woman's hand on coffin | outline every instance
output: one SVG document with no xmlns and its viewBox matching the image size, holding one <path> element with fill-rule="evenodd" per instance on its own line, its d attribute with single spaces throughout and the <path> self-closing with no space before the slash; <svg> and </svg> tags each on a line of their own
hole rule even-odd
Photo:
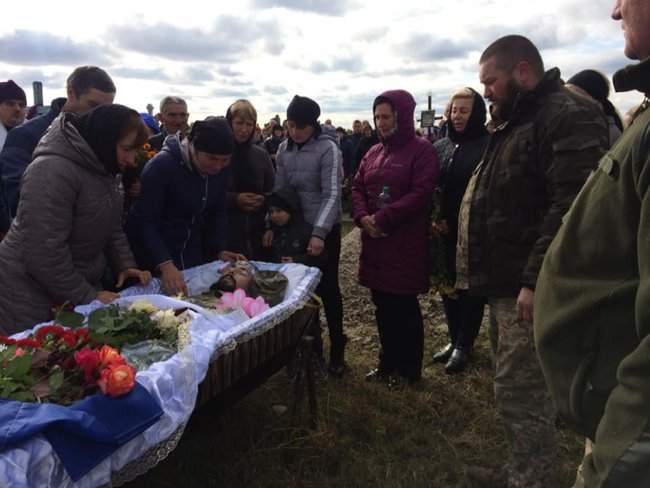
<svg viewBox="0 0 650 488">
<path fill-rule="evenodd" d="M 113 292 L 107 291 L 99 291 L 97 294 L 96 299 L 105 304 L 111 303 L 113 301 L 119 298 L 121 296 L 118 294 Z"/>
<path fill-rule="evenodd" d="M 182 272 L 178 270 L 171 260 L 170 262 L 164 263 L 160 266 L 162 286 L 165 292 L 170 295 L 176 295 L 181 294 L 188 297 L 188 290 Z"/>
<path fill-rule="evenodd" d="M 149 271 L 141 270 L 134 268 L 127 268 L 119 273 L 116 285 L 115 284 L 116 288 L 121 288 L 126 280 L 130 278 L 134 278 L 138 280 L 141 285 L 146 286 L 151 282 L 152 276 Z"/>
</svg>

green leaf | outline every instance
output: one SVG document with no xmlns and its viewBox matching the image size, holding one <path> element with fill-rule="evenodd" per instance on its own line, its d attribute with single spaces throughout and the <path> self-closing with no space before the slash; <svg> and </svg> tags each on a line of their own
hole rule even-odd
<svg viewBox="0 0 650 488">
<path fill-rule="evenodd" d="M 57 370 L 50 376 L 48 381 L 49 387 L 51 392 L 56 392 L 60 389 L 63 384 L 64 378 L 64 374 L 62 370 Z"/>
<path fill-rule="evenodd" d="M 82 326 L 84 321 L 84 317 L 83 315 L 73 311 L 59 310 L 55 316 L 55 322 L 69 328 L 74 329 L 78 328 Z"/>
<path fill-rule="evenodd" d="M 27 375 L 32 364 L 32 358 L 31 354 L 26 354 L 20 357 L 16 357 L 9 361 L 5 369 L 5 374 L 10 377 L 14 379 L 21 380 Z"/>
</svg>

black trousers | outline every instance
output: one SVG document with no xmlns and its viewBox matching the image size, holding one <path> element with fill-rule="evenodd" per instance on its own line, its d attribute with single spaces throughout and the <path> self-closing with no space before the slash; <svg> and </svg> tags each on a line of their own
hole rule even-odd
<svg viewBox="0 0 650 488">
<path fill-rule="evenodd" d="M 477 336 L 482 322 L 486 298 L 470 295 L 467 290 L 457 290 L 458 297 L 453 299 L 443 295 L 442 298 L 449 331 L 450 340 L 454 348 L 461 349 L 466 353 L 470 352 Z"/>
<path fill-rule="evenodd" d="M 341 247 L 341 224 L 336 224 L 325 239 L 324 250 L 326 254 L 326 261 L 321 269 L 323 275 L 316 291 L 323 301 L 323 306 L 327 322 L 331 344 L 343 347 L 345 340 L 343 330 L 343 308 L 342 297 L 339 284 L 339 266 Z M 320 321 L 317 321 L 315 325 L 318 329 L 317 331 L 312 329 L 311 333 L 315 338 L 315 349 L 318 354 L 322 355 L 322 341 L 320 335 Z"/>
<path fill-rule="evenodd" d="M 376 308 L 375 315 L 379 333 L 381 346 L 379 357 L 379 368 L 382 372 L 390 374 L 396 372 L 403 377 L 413 380 L 418 380 L 421 376 L 424 343 L 423 322 L 419 303 L 416 295 L 397 295 L 371 289 L 372 300 Z"/>
</svg>

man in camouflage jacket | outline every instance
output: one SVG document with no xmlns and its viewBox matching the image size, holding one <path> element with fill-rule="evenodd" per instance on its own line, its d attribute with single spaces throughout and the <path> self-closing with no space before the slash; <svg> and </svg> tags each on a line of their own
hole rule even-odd
<svg viewBox="0 0 650 488">
<path fill-rule="evenodd" d="M 496 41 L 485 50 L 480 61 L 480 79 L 485 88 L 485 97 L 496 105 L 502 120 L 492 137 L 485 154 L 468 187 L 472 193 L 464 198 L 459 235 L 458 256 L 464 269 L 464 283 L 471 293 L 487 296 L 490 307 L 490 336 L 495 357 L 495 397 L 498 410 L 503 420 L 512 452 L 508 466 L 493 473 L 473 467 L 468 469 L 467 476 L 470 486 L 487 486 L 486 475 L 495 486 L 537 488 L 553 486 L 556 445 L 554 421 L 555 413 L 536 357 L 533 338 L 533 300 L 537 276 L 545 253 L 571 203 L 608 145 L 607 125 L 602 111 L 587 99 L 571 93 L 563 87 L 558 68 L 544 72 L 543 62 L 537 48 L 523 36 L 507 36 Z"/>
</svg>

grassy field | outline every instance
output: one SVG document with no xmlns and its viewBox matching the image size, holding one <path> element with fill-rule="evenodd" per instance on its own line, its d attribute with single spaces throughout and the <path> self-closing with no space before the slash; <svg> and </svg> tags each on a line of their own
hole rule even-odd
<svg viewBox="0 0 650 488">
<path fill-rule="evenodd" d="M 298 428 L 292 427 L 289 413 L 281 413 L 284 407 L 291 405 L 291 387 L 282 371 L 230 410 L 218 416 L 207 408 L 196 412 L 176 450 L 154 470 L 131 483 L 127 487 L 231 487 L 235 488 L 314 487 L 440 488 L 461 486 L 463 464 L 499 465 L 506 459 L 508 450 L 499 419 L 493 407 L 491 362 L 486 329 L 482 328 L 476 347 L 473 364 L 464 375 L 447 376 L 442 368 L 425 359 L 424 382 L 416 388 L 393 391 L 382 385 L 365 383 L 363 376 L 376 363 L 378 340 L 366 291 L 357 286 L 355 280 L 355 243 L 346 242 L 341 277 L 345 294 L 346 330 L 351 339 L 347 358 L 351 372 L 342 380 L 329 380 L 318 385 L 319 423 L 317 430 L 309 430 L 306 400 L 297 423 Z M 430 296 L 422 299 L 426 332 L 425 358 L 429 358 L 447 340 L 440 301 Z M 580 438 L 560 432 L 561 448 L 558 464 L 562 487 L 570 487 L 583 450 Z"/>
</svg>

